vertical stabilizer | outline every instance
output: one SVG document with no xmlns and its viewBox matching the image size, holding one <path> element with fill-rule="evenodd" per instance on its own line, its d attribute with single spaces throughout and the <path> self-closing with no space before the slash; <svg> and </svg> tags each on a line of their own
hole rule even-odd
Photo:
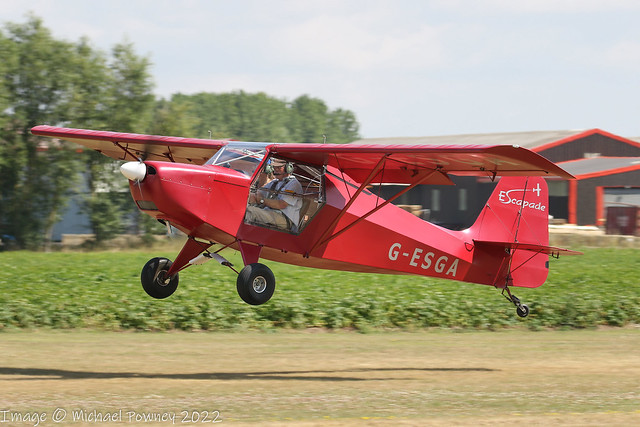
<svg viewBox="0 0 640 427">
<path fill-rule="evenodd" d="M 548 189 L 545 179 L 538 177 L 502 177 L 478 218 L 471 229 L 475 240 L 523 243 L 548 245 Z"/>
<path fill-rule="evenodd" d="M 493 257 L 500 256 L 503 260 L 499 271 L 494 277 L 494 285 L 500 287 L 507 285 L 527 287 L 536 287 L 543 284 L 548 274 L 548 256 L 550 252 L 548 228 L 548 187 L 543 177 L 502 177 L 473 226 L 468 230 L 474 242 L 475 250 Z"/>
</svg>

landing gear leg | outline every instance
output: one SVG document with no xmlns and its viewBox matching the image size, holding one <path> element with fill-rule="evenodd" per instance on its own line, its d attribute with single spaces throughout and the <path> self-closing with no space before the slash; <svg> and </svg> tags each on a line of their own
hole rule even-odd
<svg viewBox="0 0 640 427">
<path fill-rule="evenodd" d="M 508 286 L 506 286 L 502 292 L 506 299 L 515 305 L 517 314 L 519 317 L 524 318 L 529 315 L 529 307 L 521 302 L 515 295 L 511 294 Z M 505 295 L 506 291 L 507 295 Z"/>
</svg>

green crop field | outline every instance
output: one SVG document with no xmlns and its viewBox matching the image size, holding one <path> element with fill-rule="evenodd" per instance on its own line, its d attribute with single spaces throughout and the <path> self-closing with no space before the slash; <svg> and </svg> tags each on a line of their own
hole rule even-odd
<svg viewBox="0 0 640 427">
<path fill-rule="evenodd" d="M 514 293 L 531 308 L 531 315 L 523 320 L 516 316 L 514 307 L 492 287 L 413 276 L 359 274 L 301 268 L 269 262 L 276 276 L 277 286 L 273 299 L 263 306 L 249 306 L 241 301 L 235 290 L 235 273 L 213 262 L 189 268 L 180 273 L 180 285 L 174 295 L 165 300 L 155 300 L 144 294 L 139 281 L 140 269 L 148 259 L 155 256 L 176 257 L 177 248 L 154 251 L 83 252 L 0 252 L 0 329 L 71 328 L 88 328 L 102 330 L 267 330 L 275 328 L 354 328 L 363 332 L 377 329 L 394 328 L 409 330 L 437 327 L 447 327 L 492 330 L 521 325 L 530 329 L 555 328 L 584 328 L 602 325 L 621 326 L 640 323 L 640 251 L 636 249 L 586 249 L 583 256 L 552 259 L 549 277 L 546 284 L 536 289 L 515 289 Z M 238 253 L 229 250 L 225 255 L 237 265 L 242 265 Z"/>
</svg>

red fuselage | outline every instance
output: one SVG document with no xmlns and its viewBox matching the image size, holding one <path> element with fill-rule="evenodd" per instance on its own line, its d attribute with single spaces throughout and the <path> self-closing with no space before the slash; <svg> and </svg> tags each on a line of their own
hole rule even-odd
<svg viewBox="0 0 640 427">
<path fill-rule="evenodd" d="M 243 222 L 252 179 L 244 174 L 225 167 L 205 165 L 201 166 L 160 162 L 147 162 L 148 174 L 141 183 L 130 182 L 131 194 L 138 205 L 146 214 L 169 222 L 189 236 L 239 248 L 238 241 L 261 246 L 260 258 L 303 266 L 350 271 L 422 275 L 494 285 L 502 269 L 504 255 L 501 251 L 476 253 L 469 231 L 451 231 L 432 224 L 390 204 L 349 228 L 350 224 L 381 204 L 382 199 L 367 191 L 362 192 L 334 227 L 334 232 L 348 227 L 346 231 L 313 249 L 359 186 L 333 173 L 325 173 L 326 202 L 299 235 L 248 225 Z"/>
</svg>

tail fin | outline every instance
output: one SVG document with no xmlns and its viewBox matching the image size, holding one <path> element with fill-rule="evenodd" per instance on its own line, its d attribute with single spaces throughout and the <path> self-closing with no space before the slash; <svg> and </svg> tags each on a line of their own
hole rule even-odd
<svg viewBox="0 0 640 427">
<path fill-rule="evenodd" d="M 538 177 L 503 177 L 499 181 L 481 213 L 471 228 L 475 240 L 485 241 L 530 243 L 544 245 L 548 245 L 548 189 L 545 179 Z"/>
<path fill-rule="evenodd" d="M 502 177 L 473 226 L 468 230 L 474 242 L 475 250 L 502 257 L 503 261 L 499 270 L 494 279 L 494 285 L 498 287 L 509 285 L 527 287 L 536 287 L 543 284 L 548 274 L 548 255 L 563 250 L 549 247 L 548 220 L 548 187 L 543 177 Z"/>
</svg>

